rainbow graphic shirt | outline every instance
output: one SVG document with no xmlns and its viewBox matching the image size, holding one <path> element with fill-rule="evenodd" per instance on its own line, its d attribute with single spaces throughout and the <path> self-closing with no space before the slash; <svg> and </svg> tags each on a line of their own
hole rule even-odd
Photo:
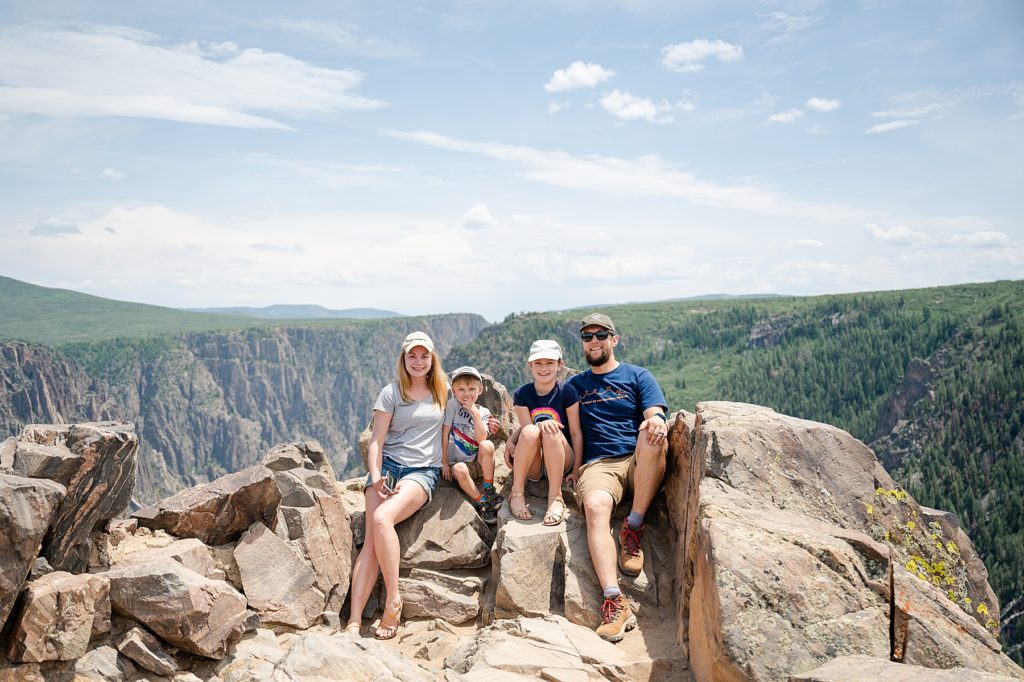
<svg viewBox="0 0 1024 682">
<path fill-rule="evenodd" d="M 454 398 L 450 397 L 445 413 L 444 424 L 450 427 L 449 441 L 446 445 L 448 452 L 448 459 L 450 463 L 475 461 L 479 451 L 479 442 L 473 437 L 474 429 L 472 415 Z M 482 419 L 486 422 L 491 413 L 487 408 L 477 405 Z"/>
<path fill-rule="evenodd" d="M 560 381 L 556 383 L 553 389 L 545 395 L 538 395 L 533 383 L 524 384 L 515 391 L 513 401 L 514 406 L 522 406 L 528 409 L 533 423 L 538 424 L 544 421 L 553 420 L 567 429 L 568 421 L 566 409 L 579 402 L 578 394 L 573 386 Z M 570 435 L 566 429 L 566 436 Z"/>
</svg>

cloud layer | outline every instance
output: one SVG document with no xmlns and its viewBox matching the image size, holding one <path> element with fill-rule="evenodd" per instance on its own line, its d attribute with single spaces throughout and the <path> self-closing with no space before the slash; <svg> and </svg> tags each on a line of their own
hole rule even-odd
<svg viewBox="0 0 1024 682">
<path fill-rule="evenodd" d="M 323 68 L 283 54 L 252 48 L 246 49 L 229 42 L 169 44 L 153 33 L 115 26 L 89 26 L 78 30 L 8 29 L 0 31 L 0 111 L 61 116 L 110 116 L 137 117 L 245 128 L 289 128 L 280 118 L 301 114 L 376 109 L 386 102 L 354 94 L 364 78 L 357 70 Z"/>
</svg>

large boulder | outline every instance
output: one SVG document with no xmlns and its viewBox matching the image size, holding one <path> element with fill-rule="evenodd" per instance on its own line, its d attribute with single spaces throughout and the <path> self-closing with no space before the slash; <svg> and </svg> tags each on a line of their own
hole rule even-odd
<svg viewBox="0 0 1024 682">
<path fill-rule="evenodd" d="M 499 621 L 477 631 L 472 638 L 466 638 L 445 660 L 446 667 L 470 679 L 489 680 L 536 678 L 552 680 L 599 679 L 623 681 L 661 679 L 690 680 L 684 663 L 665 659 L 654 660 L 647 656 L 631 657 L 621 649 L 597 636 L 591 629 L 573 624 L 557 615 L 543 618 L 519 618 Z"/>
<path fill-rule="evenodd" d="M 295 551 L 261 522 L 256 522 L 240 539 L 234 551 L 234 556 L 238 566 L 244 591 L 250 607 L 258 613 L 262 623 L 274 623 L 305 629 L 313 625 L 324 610 L 326 595 L 316 587 L 317 576 Z"/>
<path fill-rule="evenodd" d="M 132 516 L 138 520 L 140 525 L 154 530 L 161 529 L 182 538 L 196 538 L 209 545 L 218 545 L 233 542 L 255 522 L 260 521 L 273 529 L 281 496 L 272 470 L 261 464 L 219 478 L 209 483 L 186 489 L 154 505 L 136 511 Z"/>
<path fill-rule="evenodd" d="M 115 612 L 139 622 L 166 642 L 191 653 L 210 658 L 222 657 L 230 645 L 240 637 L 245 628 L 247 616 L 245 598 L 225 582 L 206 578 L 168 557 L 148 563 L 127 562 L 101 574 L 110 580 L 110 599 Z"/>
<path fill-rule="evenodd" d="M 443 572 L 414 568 L 399 576 L 399 585 L 404 604 L 403 615 L 407 617 L 418 617 L 439 618 L 449 623 L 459 624 L 476 619 L 480 612 L 480 599 L 483 587 L 483 580 L 473 573 L 466 571 L 447 571 Z"/>
<path fill-rule="evenodd" d="M 91 637 L 110 631 L 109 582 L 104 577 L 86 574 L 78 575 L 57 571 L 46 575 L 28 584 L 21 598 L 18 614 L 13 619 L 14 626 L 9 639 L 7 653 L 9 660 L 16 662 L 66 661 L 76 659 L 85 654 Z"/>
<path fill-rule="evenodd" d="M 995 604 L 983 565 L 954 521 L 919 505 L 895 485 L 868 448 L 839 428 L 777 414 L 766 407 L 713 401 L 699 404 L 696 415 L 677 414 L 670 437 L 673 465 L 666 481 L 671 524 L 676 534 L 676 576 L 684 590 L 677 635 L 699 679 L 760 680 L 777 679 L 811 670 L 840 655 L 864 655 L 886 659 L 895 654 L 931 667 L 962 665 L 971 657 L 971 668 L 1003 674 L 1022 674 L 994 645 L 992 624 L 975 613 L 952 614 L 964 604 Z M 910 618 L 909 633 L 895 651 L 889 629 Z M 899 599 L 913 592 L 911 603 L 930 606 L 900 615 Z M 946 599 L 932 582 L 951 588 Z M 945 645 L 946 656 L 936 653 Z"/>
<path fill-rule="evenodd" d="M 278 525 L 279 535 L 283 530 L 285 539 L 313 570 L 315 577 L 315 586 L 327 597 L 326 610 L 338 612 L 347 596 L 352 568 L 352 536 L 348 514 L 340 500 L 318 490 L 311 490 L 313 505 L 306 507 L 294 507 L 282 506 L 279 512 L 281 520 Z"/>
<path fill-rule="evenodd" d="M 126 422 L 102 422 L 65 425 L 27 425 L 17 439 L 12 462 L 13 473 L 26 477 L 51 479 L 65 486 L 67 492 L 53 519 L 41 551 L 54 569 L 78 572 L 86 570 L 89 562 L 92 530 L 103 521 L 120 516 L 127 510 L 135 483 L 136 460 L 139 441 L 133 424 Z"/>
<path fill-rule="evenodd" d="M 4 474 L 0 474 L 0 630 L 4 626 L 40 549 L 44 536 L 57 509 L 65 494 L 65 486 L 51 481 Z"/>
<path fill-rule="evenodd" d="M 493 532 L 477 513 L 464 494 L 454 488 L 440 487 L 434 492 L 432 502 L 396 527 L 402 551 L 401 565 L 405 568 L 414 567 L 440 569 L 479 568 L 488 564 Z"/>
</svg>

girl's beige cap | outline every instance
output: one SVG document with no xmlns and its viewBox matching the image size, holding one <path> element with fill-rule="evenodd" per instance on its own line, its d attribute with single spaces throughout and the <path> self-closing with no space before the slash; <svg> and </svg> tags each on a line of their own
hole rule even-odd
<svg viewBox="0 0 1024 682">
<path fill-rule="evenodd" d="M 407 353 L 413 348 L 417 346 L 424 346 L 429 352 L 434 352 L 434 346 L 432 341 L 428 335 L 420 331 L 414 331 L 407 336 L 404 341 L 402 347 L 403 353 Z"/>
<path fill-rule="evenodd" d="M 531 346 L 528 359 L 528 363 L 540 359 L 562 360 L 562 352 L 560 346 L 556 340 L 537 340 Z"/>
</svg>

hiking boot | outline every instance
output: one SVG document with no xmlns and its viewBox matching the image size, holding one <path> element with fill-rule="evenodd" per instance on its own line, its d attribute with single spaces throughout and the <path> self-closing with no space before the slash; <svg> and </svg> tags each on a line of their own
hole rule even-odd
<svg viewBox="0 0 1024 682">
<path fill-rule="evenodd" d="M 485 499 L 494 511 L 498 511 L 501 507 L 504 501 L 504 497 L 497 493 L 497 492 L 493 485 L 487 485 L 485 484 L 482 491 Z"/>
<path fill-rule="evenodd" d="M 495 525 L 497 522 L 497 512 L 492 506 L 487 498 L 485 497 L 479 503 L 475 502 L 473 503 L 476 510 L 481 517 L 483 521 L 489 525 Z"/>
<path fill-rule="evenodd" d="M 637 529 L 630 529 L 624 518 L 619 535 L 619 541 L 618 566 L 622 573 L 631 576 L 639 575 L 643 568 L 644 562 L 644 557 L 641 546 L 644 530 L 644 524 Z"/>
<path fill-rule="evenodd" d="M 626 632 L 633 629 L 637 624 L 636 618 L 633 614 L 626 596 L 621 594 L 614 599 L 605 599 L 601 607 L 601 624 L 596 630 L 596 634 L 607 641 L 616 642 L 622 640 Z"/>
</svg>

